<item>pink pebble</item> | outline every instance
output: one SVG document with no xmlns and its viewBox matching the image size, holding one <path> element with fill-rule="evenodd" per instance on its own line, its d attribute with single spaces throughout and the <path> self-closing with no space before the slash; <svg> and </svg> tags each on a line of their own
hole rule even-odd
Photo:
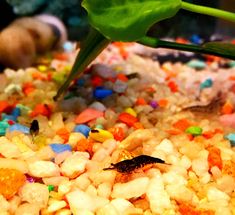
<svg viewBox="0 0 235 215">
<path fill-rule="evenodd" d="M 88 108 L 82 112 L 76 117 L 75 122 L 76 123 L 80 124 L 81 123 L 85 123 L 95 119 L 99 117 L 101 117 L 105 114 L 103 112 L 92 108 Z"/>
<path fill-rule="evenodd" d="M 235 113 L 231 114 L 229 114 L 220 116 L 219 120 L 220 120 L 221 123 L 225 126 L 227 126 L 235 128 Z"/>
</svg>

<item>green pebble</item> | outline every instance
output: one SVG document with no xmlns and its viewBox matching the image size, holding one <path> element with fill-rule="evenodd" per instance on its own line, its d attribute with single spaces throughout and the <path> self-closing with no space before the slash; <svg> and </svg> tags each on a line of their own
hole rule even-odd
<svg viewBox="0 0 235 215">
<path fill-rule="evenodd" d="M 201 127 L 195 126 L 191 126 L 187 128 L 185 132 L 194 135 L 192 136 L 197 136 L 202 134 L 203 129 Z"/>
<path fill-rule="evenodd" d="M 48 188 L 49 192 L 53 191 L 54 190 L 54 186 L 52 185 L 48 185 Z"/>
<path fill-rule="evenodd" d="M 96 128 L 103 129 L 104 128 L 103 125 L 99 124 L 98 124 L 94 127 Z"/>
<path fill-rule="evenodd" d="M 59 84 L 61 84 L 65 81 L 66 75 L 65 73 L 54 73 L 52 78 L 53 80 L 54 81 L 58 83 Z"/>
<path fill-rule="evenodd" d="M 5 121 L 0 121 L 0 136 L 1 136 L 5 135 L 6 131 L 6 130 L 10 125 Z"/>
<path fill-rule="evenodd" d="M 229 66 L 233 68 L 234 66 L 235 68 L 235 61 L 230 61 L 229 64 Z"/>
<path fill-rule="evenodd" d="M 30 108 L 21 104 L 17 104 L 16 107 L 18 107 L 20 110 L 21 115 L 26 115 L 32 110 Z"/>
<path fill-rule="evenodd" d="M 204 61 L 196 60 L 192 60 L 188 62 L 187 65 L 188 66 L 192 68 L 199 69 L 204 69 L 206 67 L 206 63 Z"/>
</svg>

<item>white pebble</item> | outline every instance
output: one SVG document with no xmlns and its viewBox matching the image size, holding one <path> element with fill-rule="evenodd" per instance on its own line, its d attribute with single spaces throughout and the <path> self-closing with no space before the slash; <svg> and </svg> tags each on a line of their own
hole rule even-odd
<svg viewBox="0 0 235 215">
<path fill-rule="evenodd" d="M 158 177 L 159 178 L 154 178 L 150 180 L 149 185 L 147 189 L 147 198 L 149 199 L 150 205 L 150 209 L 151 209 L 153 213 L 162 214 L 163 214 L 164 210 L 166 209 L 170 209 L 171 207 L 171 203 L 170 198 L 166 191 L 164 190 L 164 186 L 162 178 Z"/>
<path fill-rule="evenodd" d="M 77 214 L 77 211 L 82 210 L 94 211 L 98 208 L 102 207 L 108 203 L 109 202 L 107 199 L 99 197 L 93 197 L 87 194 L 87 193 L 80 190 L 75 190 L 75 191 L 68 193 L 66 196 L 69 203 L 69 205 L 73 214 Z"/>
<path fill-rule="evenodd" d="M 70 210 L 68 209 L 62 209 L 58 211 L 57 211 L 55 215 L 71 215 L 72 214 Z"/>
<path fill-rule="evenodd" d="M 186 169 L 190 168 L 192 163 L 190 159 L 185 155 L 184 154 L 181 158 L 180 163 L 179 161 L 179 165 L 185 168 Z"/>
<path fill-rule="evenodd" d="M 135 207 L 132 205 L 134 204 L 131 204 L 128 200 L 121 198 L 117 198 L 113 200 L 112 199 L 111 203 L 119 213 L 119 214 L 123 214 L 127 209 Z"/>
<path fill-rule="evenodd" d="M 65 201 L 62 201 L 54 200 L 52 204 L 50 204 L 50 205 L 47 209 L 47 211 L 51 213 L 54 212 L 55 212 L 65 207 L 67 204 Z"/>
<path fill-rule="evenodd" d="M 30 176 L 31 175 L 35 177 L 49 177 L 58 176 L 60 175 L 60 171 L 58 166 L 54 163 L 50 161 L 37 161 L 33 162 L 29 162 L 28 164 Z"/>
<path fill-rule="evenodd" d="M 20 157 L 21 153 L 18 147 L 7 139 L 6 137 L 0 137 L 0 155 L 1 153 L 4 157 L 9 158 L 16 158 Z"/>
<path fill-rule="evenodd" d="M 37 183 L 26 183 L 21 189 L 19 193 L 21 198 L 22 198 L 22 201 L 26 201 L 26 202 L 39 205 L 40 208 L 46 207 L 49 197 L 49 192 L 47 186 L 43 184 Z"/>
<path fill-rule="evenodd" d="M 142 195 L 145 193 L 149 182 L 149 178 L 147 177 L 140 177 L 126 183 L 118 183 L 113 186 L 113 190 L 111 194 L 111 197 L 114 198 L 121 198 L 128 199 L 141 196 Z"/>
<path fill-rule="evenodd" d="M 89 195 L 92 196 L 97 196 L 97 189 L 93 186 L 95 185 L 90 184 L 87 188 L 85 192 Z"/>
<path fill-rule="evenodd" d="M 156 149 L 156 151 L 160 150 L 166 153 L 167 154 L 172 154 L 174 152 L 174 148 L 172 142 L 168 139 L 164 139 L 159 143 L 161 144 L 157 145 L 155 149 Z"/>
<path fill-rule="evenodd" d="M 199 159 L 194 159 L 192 162 L 192 168 L 193 170 L 199 177 L 202 176 L 207 173 L 209 168 L 208 164 L 207 159 L 201 158 L 197 158 Z"/>
<path fill-rule="evenodd" d="M 82 133 L 76 132 L 72 132 L 71 134 L 70 132 L 69 141 L 68 139 L 68 144 L 71 145 L 72 148 L 75 148 L 79 140 L 84 139 L 85 139 L 85 137 Z"/>
<path fill-rule="evenodd" d="M 0 196 L 0 209 L 4 211 L 8 211 L 10 207 L 10 205 L 8 201 L 1 195 Z"/>
<path fill-rule="evenodd" d="M 74 180 L 74 185 L 78 188 L 84 191 L 85 191 L 90 184 L 91 183 L 89 179 L 88 180 L 88 175 L 89 174 L 85 173 L 83 174 L 82 174 Z"/>
<path fill-rule="evenodd" d="M 102 183 L 106 182 L 112 184 L 113 184 L 116 176 L 116 172 L 114 171 L 102 171 L 104 170 L 96 172 L 95 171 L 93 172 L 89 172 L 89 177 L 92 181 L 92 183 L 96 186 L 97 186 Z"/>
<path fill-rule="evenodd" d="M 92 103 L 89 107 L 89 108 L 93 108 L 100 111 L 105 111 L 106 109 L 106 107 L 101 103 L 96 101 Z"/>
<path fill-rule="evenodd" d="M 0 168 L 6 168 L 18 170 L 23 173 L 28 173 L 28 167 L 26 162 L 22 160 L 18 160 L 5 158 L 0 158 Z"/>
<path fill-rule="evenodd" d="M 58 186 L 60 185 L 62 181 L 66 180 L 70 180 L 66 177 L 62 176 L 54 176 L 56 177 L 42 178 L 44 184 L 49 185 Z"/>
<path fill-rule="evenodd" d="M 209 201 L 221 200 L 228 201 L 230 200 L 229 194 L 228 196 L 225 192 L 223 192 L 218 189 L 214 187 L 210 187 L 207 192 L 207 197 Z"/>
<path fill-rule="evenodd" d="M 193 193 L 190 189 L 183 185 L 173 184 L 172 185 L 168 185 L 166 186 L 166 190 L 169 195 L 171 199 L 173 199 L 177 201 L 190 202 L 192 202 L 193 194 Z"/>
<path fill-rule="evenodd" d="M 66 194 L 71 190 L 72 186 L 72 182 L 67 180 L 65 180 L 61 182 L 58 187 L 58 193 L 62 195 L 65 195 Z"/>
<path fill-rule="evenodd" d="M 17 209 L 15 213 L 15 215 L 39 215 L 39 211 L 40 209 L 37 204 L 33 204 L 25 203 L 21 205 L 17 208 Z"/>
<path fill-rule="evenodd" d="M 100 184 L 97 189 L 97 193 L 99 197 L 100 196 L 108 199 L 110 196 L 112 188 L 111 184 L 107 182 Z"/>
<path fill-rule="evenodd" d="M 106 204 L 105 206 L 99 209 L 98 210 L 96 213 L 96 215 L 120 215 L 120 214 L 112 204 Z"/>
<path fill-rule="evenodd" d="M 58 113 L 54 113 L 50 118 L 51 122 L 50 120 L 51 124 L 51 128 L 56 131 L 57 130 L 58 130 L 64 127 L 63 117 L 61 113 L 57 112 Z"/>
<path fill-rule="evenodd" d="M 64 175 L 71 178 L 75 178 L 76 177 L 85 171 L 85 168 L 87 163 L 89 159 L 89 153 L 85 152 L 76 152 L 70 156 L 62 163 L 61 167 L 61 171 L 63 174 Z"/>
<path fill-rule="evenodd" d="M 163 174 L 163 180 L 165 184 L 170 184 L 185 185 L 187 184 L 187 180 L 181 175 L 180 176 L 177 172 L 171 171 L 168 172 Z"/>
</svg>

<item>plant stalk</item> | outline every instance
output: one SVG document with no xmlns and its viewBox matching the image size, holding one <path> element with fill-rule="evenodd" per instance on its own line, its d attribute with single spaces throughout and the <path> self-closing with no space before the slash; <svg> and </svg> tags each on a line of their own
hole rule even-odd
<svg viewBox="0 0 235 215">
<path fill-rule="evenodd" d="M 235 22 L 235 13 L 230 12 L 218 9 L 212 8 L 205 6 L 197 5 L 182 1 L 181 6 L 182 9 L 189 11 L 206 15 L 212 16 L 223 19 L 228 21 Z"/>
<path fill-rule="evenodd" d="M 225 53 L 220 51 L 222 50 L 209 49 L 206 47 L 202 45 L 200 47 L 199 45 L 183 44 L 174 42 L 166 41 L 155 38 L 145 36 L 138 41 L 137 42 L 144 45 L 155 48 L 166 48 L 171 49 L 184 51 L 195 52 L 203 54 L 209 54 L 213 55 L 230 59 L 235 60 L 234 55 L 232 57 L 230 53 Z"/>
<path fill-rule="evenodd" d="M 82 45 L 80 50 L 75 60 L 74 64 L 70 73 L 66 80 L 63 84 L 59 89 L 55 97 L 54 98 L 55 101 L 67 90 L 69 86 L 72 81 L 73 80 L 81 75 L 89 64 L 101 53 L 110 42 L 110 41 L 97 31 L 93 29 L 92 29 L 87 38 Z"/>
</svg>

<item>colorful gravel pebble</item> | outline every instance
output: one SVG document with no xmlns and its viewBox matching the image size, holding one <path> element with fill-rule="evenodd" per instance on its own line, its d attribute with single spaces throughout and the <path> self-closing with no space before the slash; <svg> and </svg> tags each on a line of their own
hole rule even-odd
<svg viewBox="0 0 235 215">
<path fill-rule="evenodd" d="M 233 62 L 226 59 L 192 55 L 186 53 L 161 49 L 155 50 L 133 43 L 116 42 L 109 45 L 79 79 L 73 81 L 64 98 L 57 102 L 52 99 L 69 72 L 77 52 L 73 43 L 69 42 L 64 45 L 65 52 L 53 53 L 54 58 L 45 58 L 46 64 L 41 63 L 33 67 L 15 71 L 10 69 L 5 69 L 2 74 L 6 81 L 6 87 L 0 91 L 0 213 L 5 214 L 78 215 L 110 215 L 128 214 L 159 215 L 235 215 L 235 163 L 234 138 L 235 119 L 234 108 L 235 103 L 234 72 Z M 194 34 L 190 41 L 196 44 L 201 43 L 201 38 Z"/>
</svg>

